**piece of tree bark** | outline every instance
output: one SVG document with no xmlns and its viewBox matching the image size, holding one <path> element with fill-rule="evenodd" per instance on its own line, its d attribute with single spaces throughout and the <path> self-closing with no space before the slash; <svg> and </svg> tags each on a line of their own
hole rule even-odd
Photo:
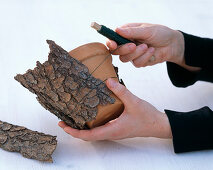
<svg viewBox="0 0 213 170">
<path fill-rule="evenodd" d="M 104 82 L 99 79 L 97 79 L 90 74 L 88 68 L 83 64 L 69 55 L 69 53 L 64 50 L 53 41 L 47 40 L 50 48 L 50 52 L 47 61 L 42 64 L 39 62 L 37 62 L 37 67 L 33 70 L 29 70 L 23 75 L 19 74 L 14 78 L 21 83 L 25 87 L 37 95 L 37 99 L 42 106 L 54 114 L 63 121 L 70 126 L 77 129 L 87 129 L 86 122 L 93 120 L 97 114 L 97 107 L 99 104 L 104 105 L 110 103 L 114 103 L 115 99 L 110 96 L 111 92 L 106 86 Z"/>
<path fill-rule="evenodd" d="M 34 159 L 41 161 L 49 162 L 53 162 L 51 156 L 55 149 L 56 149 L 57 141 L 55 136 L 47 135 L 43 133 L 38 133 L 40 132 L 30 130 L 24 127 L 10 124 L 5 122 L 0 121 L 0 148 L 1 148 L 8 151 L 15 152 L 20 152 L 24 157 Z"/>
</svg>

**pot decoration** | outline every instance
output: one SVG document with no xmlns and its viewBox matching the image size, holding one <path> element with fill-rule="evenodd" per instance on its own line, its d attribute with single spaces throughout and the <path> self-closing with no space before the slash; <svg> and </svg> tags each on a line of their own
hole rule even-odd
<svg viewBox="0 0 213 170">
<path fill-rule="evenodd" d="M 118 81 L 117 75 L 112 64 L 112 57 L 107 49 L 103 44 L 97 43 L 92 43 L 81 46 L 69 52 L 68 52 L 51 40 L 47 40 L 48 45 L 49 43 L 50 52 L 48 56 L 48 60 L 43 63 L 37 62 L 36 66 L 33 70 L 29 69 L 26 73 L 16 75 L 15 79 L 31 92 L 37 95 L 38 102 L 45 108 L 62 120 L 68 125 L 77 129 L 84 129 L 93 128 L 102 125 L 111 120 L 119 116 L 122 112 L 124 107 L 122 102 L 109 90 L 105 84 L 105 80 L 111 77 Z"/>
<path fill-rule="evenodd" d="M 112 78 L 116 81 L 119 82 L 116 72 L 113 65 L 112 64 L 112 57 L 108 49 L 103 44 L 99 43 L 90 43 L 81 46 L 69 52 L 70 55 L 74 58 L 78 60 L 82 63 L 88 67 L 89 71 L 94 77 L 104 81 L 111 77 Z M 100 105 L 98 105 L 98 113 L 95 119 L 86 123 L 89 128 L 93 128 L 104 124 L 107 122 L 116 118 L 123 112 L 124 106 L 120 99 L 112 93 L 111 95 L 115 100 L 114 104 Z"/>
</svg>

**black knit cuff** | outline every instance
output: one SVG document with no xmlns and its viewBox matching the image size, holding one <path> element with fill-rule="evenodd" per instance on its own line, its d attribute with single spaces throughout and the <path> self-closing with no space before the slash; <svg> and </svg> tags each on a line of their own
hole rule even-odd
<svg viewBox="0 0 213 170">
<path fill-rule="evenodd" d="M 178 153 L 192 151 L 207 149 L 213 149 L 213 112 L 207 107 L 206 107 L 201 108 L 201 109 L 189 112 L 178 112 L 167 110 L 165 110 L 166 113 L 168 117 L 170 123 L 173 136 L 173 141 L 174 149 L 175 153 Z"/>
<path fill-rule="evenodd" d="M 208 70 L 209 69 L 202 69 L 201 71 L 197 72 L 192 72 L 176 64 L 169 62 L 167 62 L 167 71 L 170 79 L 174 86 L 175 85 L 177 87 L 185 87 L 189 86 L 193 84 L 197 81 L 199 80 L 209 82 L 213 82 L 213 68 Z"/>
<path fill-rule="evenodd" d="M 213 39 L 205 38 L 203 38 L 195 36 L 181 32 L 183 34 L 184 38 L 185 46 L 185 50 L 184 54 L 185 58 L 185 63 L 190 66 L 199 67 L 208 69 L 212 67 L 213 59 L 213 55 L 212 51 L 213 45 Z"/>
<path fill-rule="evenodd" d="M 198 79 L 198 73 L 196 72 L 191 72 L 176 64 L 170 62 L 166 62 L 167 66 L 167 71 L 170 79 L 174 86 L 175 85 L 177 87 L 186 87 L 191 85 L 195 83 Z"/>
</svg>

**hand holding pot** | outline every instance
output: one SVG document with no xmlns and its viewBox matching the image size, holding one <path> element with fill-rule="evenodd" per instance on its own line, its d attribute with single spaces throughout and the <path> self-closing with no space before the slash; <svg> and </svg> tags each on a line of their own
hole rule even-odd
<svg viewBox="0 0 213 170">
<path fill-rule="evenodd" d="M 152 137 L 167 138 L 171 138 L 171 130 L 169 122 L 166 114 L 159 111 L 153 106 L 147 102 L 139 98 L 134 95 L 124 86 L 110 78 L 106 83 L 109 89 L 123 102 L 125 107 L 123 112 L 117 119 L 113 120 L 102 126 L 97 127 L 90 130 L 80 130 L 74 129 L 68 126 L 63 122 L 59 122 L 59 126 L 64 129 L 64 131 L 74 137 L 82 139 L 87 141 L 106 140 L 115 140 L 127 138 L 138 137 Z"/>
</svg>

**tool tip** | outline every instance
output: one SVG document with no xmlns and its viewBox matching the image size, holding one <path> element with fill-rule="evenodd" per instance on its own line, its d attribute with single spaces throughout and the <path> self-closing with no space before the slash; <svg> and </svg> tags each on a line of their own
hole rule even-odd
<svg viewBox="0 0 213 170">
<path fill-rule="evenodd" d="M 101 25 L 97 24 L 96 22 L 92 22 L 91 25 L 91 27 L 97 30 L 98 32 L 101 28 Z"/>
</svg>

